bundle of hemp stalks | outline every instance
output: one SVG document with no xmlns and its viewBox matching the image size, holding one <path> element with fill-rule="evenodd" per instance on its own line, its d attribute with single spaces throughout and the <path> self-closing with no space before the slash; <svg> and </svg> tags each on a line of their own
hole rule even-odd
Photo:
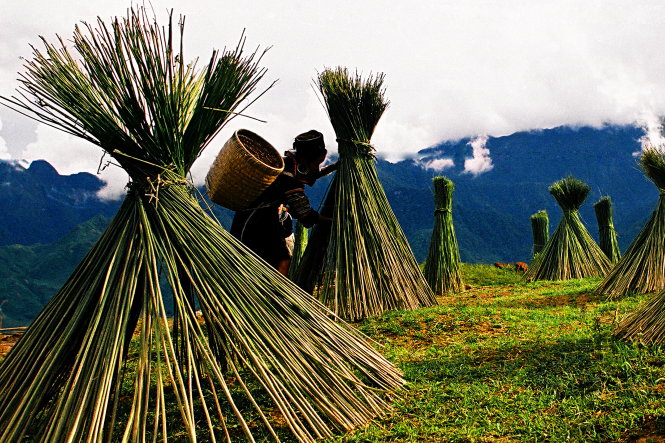
<svg viewBox="0 0 665 443">
<path fill-rule="evenodd" d="M 356 320 L 379 314 L 387 310 L 412 309 L 436 304 L 435 298 L 421 271 L 403 232 L 390 206 L 376 171 L 374 149 L 369 142 L 376 126 L 387 105 L 384 98 L 383 75 L 370 75 L 364 79 L 358 74 L 351 75 L 346 68 L 325 69 L 318 77 L 318 87 L 337 138 L 339 151 L 339 165 L 323 203 L 321 213 L 332 218 L 332 224 L 315 226 L 312 230 L 307 248 L 294 279 L 305 290 L 314 294 L 337 314 L 345 319 Z"/>
<path fill-rule="evenodd" d="M 580 219 L 578 210 L 590 191 L 590 187 L 581 181 L 572 177 L 567 177 L 550 186 L 549 191 L 563 210 L 563 216 L 555 231 L 540 254 L 533 261 L 525 275 L 526 281 L 545 280 L 563 280 L 604 276 L 611 268 L 611 264 L 603 252 L 591 237 Z"/>
<path fill-rule="evenodd" d="M 424 270 L 424 275 L 435 294 L 444 295 L 462 291 L 465 287 L 461 276 L 459 251 L 454 229 L 452 213 L 452 198 L 454 187 L 453 181 L 441 176 L 433 178 L 435 209 L 434 216 L 435 220 L 430 244 Z"/>
<path fill-rule="evenodd" d="M 599 245 L 608 258 L 611 263 L 614 264 L 620 259 L 620 250 L 618 244 L 617 234 L 613 222 L 613 214 L 611 200 L 609 196 L 604 196 L 599 201 L 594 204 L 594 209 L 597 220 L 599 232 Z"/>
<path fill-rule="evenodd" d="M 647 177 L 656 185 L 660 194 L 658 204 L 646 224 L 614 267 L 597 288 L 597 292 L 604 294 L 612 299 L 631 294 L 659 292 L 665 287 L 665 153 L 662 149 L 650 148 L 641 153 L 639 164 Z"/>
<path fill-rule="evenodd" d="M 386 393 L 400 387 L 403 381 L 398 370 L 370 346 L 364 335 L 331 319 L 332 313 L 241 245 L 202 210 L 186 176 L 194 160 L 230 118 L 243 111 L 266 70 L 259 67 L 260 54 L 243 55 L 242 41 L 236 48 L 213 54 L 201 70 L 182 60 L 182 17 L 179 43 L 170 14 L 168 27 L 160 27 L 142 8 L 129 10 L 127 17 L 76 28 L 73 40 L 52 45 L 45 41 L 45 54 L 35 48 L 33 61 L 27 62 L 19 97 L 3 98 L 3 103 L 42 122 L 96 144 L 113 157 L 132 178 L 123 205 L 99 240 L 0 365 L 0 442 L 35 441 L 167 441 L 170 435 L 179 441 L 254 440 L 253 432 L 264 438 L 289 437 L 301 441 L 313 441 L 363 424 L 387 410 Z M 164 277 L 172 291 L 178 333 L 171 332 L 160 288 L 160 276 Z M 203 323 L 196 317 L 196 308 L 202 311 Z"/>
<path fill-rule="evenodd" d="M 292 254 L 291 262 L 289 270 L 289 276 L 292 280 L 294 278 L 295 274 L 303 255 L 307 245 L 309 232 L 307 228 L 303 224 L 296 220 L 295 226 L 294 239 L 294 246 Z"/>
<path fill-rule="evenodd" d="M 659 345 L 665 343 L 665 291 L 663 291 L 645 302 L 632 314 L 618 324 L 613 334 L 617 338 L 627 341 L 637 342 L 648 346 L 655 345 Z"/>
<path fill-rule="evenodd" d="M 545 210 L 541 210 L 531 216 L 530 219 L 532 229 L 533 241 L 533 249 L 532 253 L 534 258 L 543 250 L 549 238 L 549 220 L 547 212 Z"/>
</svg>

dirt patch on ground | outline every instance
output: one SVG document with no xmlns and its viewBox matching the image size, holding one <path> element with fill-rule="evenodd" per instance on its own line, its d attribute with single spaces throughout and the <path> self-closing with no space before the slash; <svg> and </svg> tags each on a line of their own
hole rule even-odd
<svg viewBox="0 0 665 443">
<path fill-rule="evenodd" d="M 12 347 L 20 338 L 23 334 L 23 331 L 16 331 L 8 334 L 4 334 L 0 333 L 0 360 L 4 359 L 4 358 Z"/>
<path fill-rule="evenodd" d="M 620 439 L 620 442 L 641 443 L 665 443 L 665 419 L 661 417 L 648 417 L 645 422 L 631 432 L 628 432 L 625 438 Z"/>
<path fill-rule="evenodd" d="M 584 309 L 588 303 L 596 303 L 604 299 L 598 296 L 585 293 L 581 294 L 567 295 L 553 295 L 549 296 L 547 295 L 537 296 L 529 299 L 528 302 L 529 306 L 552 307 L 565 306 L 578 307 Z"/>
<path fill-rule="evenodd" d="M 444 296 L 436 297 L 440 305 L 459 304 L 463 304 L 469 306 L 476 306 L 486 304 L 490 302 L 494 302 L 497 298 L 508 297 L 512 295 L 509 287 L 496 287 L 474 286 L 459 294 L 448 296 Z"/>
<path fill-rule="evenodd" d="M 485 339 L 510 333 L 507 327 L 501 324 L 500 316 L 490 317 L 485 317 L 481 319 L 460 319 L 448 314 L 441 314 L 435 316 L 429 315 L 427 319 L 399 323 L 395 326 L 380 330 L 380 334 L 395 345 L 413 349 L 418 349 L 435 345 L 440 346 L 462 340 L 467 336 L 481 337 Z"/>
</svg>

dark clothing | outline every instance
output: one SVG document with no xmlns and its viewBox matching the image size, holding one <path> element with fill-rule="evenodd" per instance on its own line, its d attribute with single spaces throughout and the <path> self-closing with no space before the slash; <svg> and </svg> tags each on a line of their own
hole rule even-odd
<svg viewBox="0 0 665 443">
<path fill-rule="evenodd" d="M 304 192 L 304 184 L 313 185 L 317 177 L 303 175 L 298 172 L 294 155 L 288 151 L 284 159 L 285 169 L 263 193 L 259 199 L 247 210 L 236 212 L 231 229 L 232 234 L 275 268 L 280 261 L 290 258 L 290 254 L 284 239 L 292 234 L 291 215 L 307 227 L 311 227 L 319 218 L 319 214 L 311 207 L 308 199 Z M 288 206 L 288 212 L 283 211 L 282 205 Z"/>
</svg>

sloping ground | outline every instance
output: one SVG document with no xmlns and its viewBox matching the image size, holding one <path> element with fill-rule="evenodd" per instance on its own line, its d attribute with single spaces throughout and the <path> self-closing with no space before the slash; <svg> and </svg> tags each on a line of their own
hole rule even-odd
<svg viewBox="0 0 665 443">
<path fill-rule="evenodd" d="M 11 348 L 19 339 L 22 335 L 24 331 L 24 328 L 17 328 L 15 329 L 0 329 L 0 361 L 4 358 Z"/>
<path fill-rule="evenodd" d="M 20 245 L 0 246 L 0 314 L 3 318 L 2 327 L 26 326 L 34 319 L 50 299 L 60 288 L 76 266 L 90 249 L 108 224 L 109 218 L 98 216 L 80 225 L 64 237 L 54 243 L 46 245 L 37 244 L 28 246 Z"/>
<path fill-rule="evenodd" d="M 393 312 L 361 322 L 358 326 L 381 345 L 384 353 L 402 368 L 409 383 L 406 391 L 395 399 L 394 408 L 383 417 L 351 435 L 341 436 L 335 441 L 408 442 L 479 441 L 483 442 L 576 441 L 664 442 L 665 432 L 665 350 L 615 341 L 611 335 L 614 325 L 637 306 L 646 296 L 610 302 L 592 293 L 598 280 L 522 283 L 517 273 L 484 265 L 464 265 L 464 279 L 472 286 L 464 294 L 439 299 L 441 306 L 406 312 Z"/>
<path fill-rule="evenodd" d="M 646 297 L 608 302 L 592 293 L 598 280 L 522 283 L 512 270 L 495 270 L 487 266 L 466 266 L 466 280 L 473 285 L 469 291 L 454 297 L 439 298 L 441 306 L 409 312 L 393 312 L 364 322 L 360 327 L 384 346 L 385 354 L 403 369 L 410 384 L 406 395 L 396 401 L 394 410 L 385 418 L 356 433 L 350 441 L 634 441 L 661 441 L 665 433 L 665 352 L 657 348 L 647 348 L 615 341 L 611 336 L 614 325 Z"/>
</svg>

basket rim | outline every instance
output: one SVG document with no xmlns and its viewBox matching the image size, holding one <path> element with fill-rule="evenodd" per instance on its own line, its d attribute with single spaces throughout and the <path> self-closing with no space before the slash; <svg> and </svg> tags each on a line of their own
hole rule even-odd
<svg viewBox="0 0 665 443">
<path fill-rule="evenodd" d="M 272 170 L 281 172 L 284 168 L 284 160 L 277 149 L 270 143 L 262 137 L 254 132 L 250 130 L 241 128 L 233 132 L 233 137 L 238 145 L 246 152 L 253 157 L 255 161 L 259 163 Z M 271 165 L 266 163 L 260 159 L 254 156 L 247 148 L 242 141 L 239 136 L 241 133 L 245 134 L 249 134 L 251 137 L 259 139 L 259 140 L 272 148 L 280 160 L 281 167 L 275 167 Z"/>
</svg>

